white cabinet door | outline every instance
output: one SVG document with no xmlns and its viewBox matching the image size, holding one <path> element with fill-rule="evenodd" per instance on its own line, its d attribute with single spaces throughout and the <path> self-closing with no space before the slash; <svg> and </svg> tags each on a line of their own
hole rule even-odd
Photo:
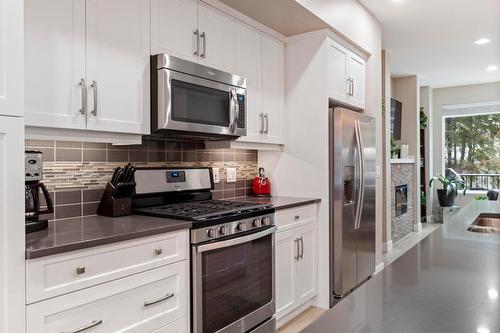
<svg viewBox="0 0 500 333">
<path fill-rule="evenodd" d="M 244 77 L 247 79 L 247 107 L 246 112 L 247 124 L 247 135 L 238 140 L 245 141 L 258 142 L 262 140 L 261 130 L 262 132 L 260 112 L 261 114 L 261 39 L 262 41 L 261 32 L 243 23 L 236 23 L 236 42 L 235 73 Z"/>
<path fill-rule="evenodd" d="M 80 81 L 86 78 L 85 65 L 85 0 L 25 0 L 25 84 L 25 110 L 26 125 L 54 127 L 73 129 L 85 129 L 85 112 L 82 108 L 82 98 L 85 91 Z"/>
<path fill-rule="evenodd" d="M 316 239 L 317 239 L 316 223 L 314 222 L 301 227 L 299 230 L 300 254 L 300 258 L 297 264 L 297 288 L 298 286 L 297 295 L 298 303 L 302 303 L 310 299 L 317 294 L 317 243 Z"/>
<path fill-rule="evenodd" d="M 99 131 L 120 132 L 134 134 L 147 134 L 149 130 L 150 93 L 149 89 L 150 57 L 150 0 L 87 0 L 87 74 L 89 89 L 87 129 Z"/>
<path fill-rule="evenodd" d="M 291 229 L 284 231 L 278 231 L 276 234 L 276 244 L 275 248 L 276 262 L 276 316 L 278 320 L 294 309 L 296 305 L 296 291 L 297 287 L 296 276 L 296 262 L 298 255 L 297 240 L 298 238 L 296 229 Z"/>
<path fill-rule="evenodd" d="M 17 0 L 0 0 L 0 115 L 22 116 L 24 111 L 23 108 L 23 1 Z"/>
<path fill-rule="evenodd" d="M 0 117 L 0 237 L 1 251 L 0 260 L 0 282 L 0 331 L 7 333 L 24 333 L 25 296 L 25 276 L 24 263 L 25 241 L 24 212 L 24 193 L 23 189 L 24 177 L 24 118 L 6 117 Z"/>
<path fill-rule="evenodd" d="M 264 133 L 266 142 L 280 144 L 284 143 L 284 43 L 264 34 L 262 36 L 262 110 L 265 118 Z"/>
<path fill-rule="evenodd" d="M 349 50 L 329 39 L 327 40 L 328 46 L 328 69 L 327 73 L 328 77 L 328 97 L 341 102 L 347 102 L 347 98 L 349 85 L 348 78 L 347 69 Z"/>
<path fill-rule="evenodd" d="M 198 62 L 197 49 L 197 39 L 195 34 L 198 24 L 198 5 L 197 0 L 152 0 L 151 5 L 151 54 L 165 53 L 191 61 Z"/>
<path fill-rule="evenodd" d="M 232 17 L 200 1 L 198 10 L 199 15 L 198 19 L 200 36 L 200 63 L 210 67 L 216 68 L 227 72 L 234 73 L 235 65 L 235 30 L 236 22 Z"/>
<path fill-rule="evenodd" d="M 352 79 L 352 84 L 351 93 L 349 97 L 349 103 L 354 106 L 364 110 L 365 106 L 365 75 L 366 69 L 365 60 L 354 53 L 350 52 L 348 59 L 348 76 Z"/>
</svg>

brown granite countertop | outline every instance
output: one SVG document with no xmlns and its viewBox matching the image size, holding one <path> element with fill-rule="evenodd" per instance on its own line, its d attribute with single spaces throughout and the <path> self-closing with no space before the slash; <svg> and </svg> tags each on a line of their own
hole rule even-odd
<svg viewBox="0 0 500 333">
<path fill-rule="evenodd" d="M 115 218 L 100 216 L 77 218 L 58 221 L 50 222 L 47 230 L 30 233 L 26 235 L 26 251 L 25 255 L 26 259 L 32 259 L 55 254 L 62 253 L 122 241 L 183 229 L 191 228 L 192 222 L 179 220 L 136 215 Z"/>
<path fill-rule="evenodd" d="M 264 204 L 272 204 L 275 210 L 279 210 L 291 208 L 305 205 L 310 204 L 318 203 L 322 200 L 318 198 L 305 198 L 295 197 L 273 196 L 268 197 L 252 196 L 247 196 L 249 197 L 235 199 L 238 201 L 252 202 Z"/>
</svg>

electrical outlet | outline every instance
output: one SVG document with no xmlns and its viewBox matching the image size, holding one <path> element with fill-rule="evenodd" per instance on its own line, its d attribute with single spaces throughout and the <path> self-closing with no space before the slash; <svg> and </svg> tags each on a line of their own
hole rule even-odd
<svg viewBox="0 0 500 333">
<path fill-rule="evenodd" d="M 220 179 L 219 168 L 212 168 L 213 174 L 213 179 L 214 183 L 219 183 L 220 181 Z"/>
<path fill-rule="evenodd" d="M 227 177 L 227 182 L 230 183 L 236 182 L 236 168 L 228 168 L 226 169 Z"/>
</svg>

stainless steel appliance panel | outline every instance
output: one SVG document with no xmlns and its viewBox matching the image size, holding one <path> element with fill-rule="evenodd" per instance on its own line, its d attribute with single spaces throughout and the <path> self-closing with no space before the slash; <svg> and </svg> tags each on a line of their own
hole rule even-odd
<svg viewBox="0 0 500 333">
<path fill-rule="evenodd" d="M 331 305 L 335 304 L 334 299 L 342 298 L 374 273 L 375 264 L 375 122 L 373 118 L 364 115 L 347 109 L 337 108 L 330 110 L 330 249 L 331 276 L 330 280 L 331 294 Z"/>
<path fill-rule="evenodd" d="M 357 266 L 358 284 L 365 280 L 374 273 L 375 265 L 375 221 L 376 201 L 375 192 L 376 170 L 375 119 L 366 117 L 360 117 L 358 124 L 362 149 L 364 176 L 363 174 L 362 193 L 363 191 L 360 215 L 357 231 Z"/>
</svg>

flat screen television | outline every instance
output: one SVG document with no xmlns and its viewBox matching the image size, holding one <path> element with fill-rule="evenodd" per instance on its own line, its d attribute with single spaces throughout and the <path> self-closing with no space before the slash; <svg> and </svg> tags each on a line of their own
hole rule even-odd
<svg viewBox="0 0 500 333">
<path fill-rule="evenodd" d="M 393 139 L 396 140 L 401 140 L 401 132 L 402 110 L 402 103 L 392 98 L 391 99 L 391 114 L 390 112 L 391 118 L 391 134 Z"/>
</svg>

